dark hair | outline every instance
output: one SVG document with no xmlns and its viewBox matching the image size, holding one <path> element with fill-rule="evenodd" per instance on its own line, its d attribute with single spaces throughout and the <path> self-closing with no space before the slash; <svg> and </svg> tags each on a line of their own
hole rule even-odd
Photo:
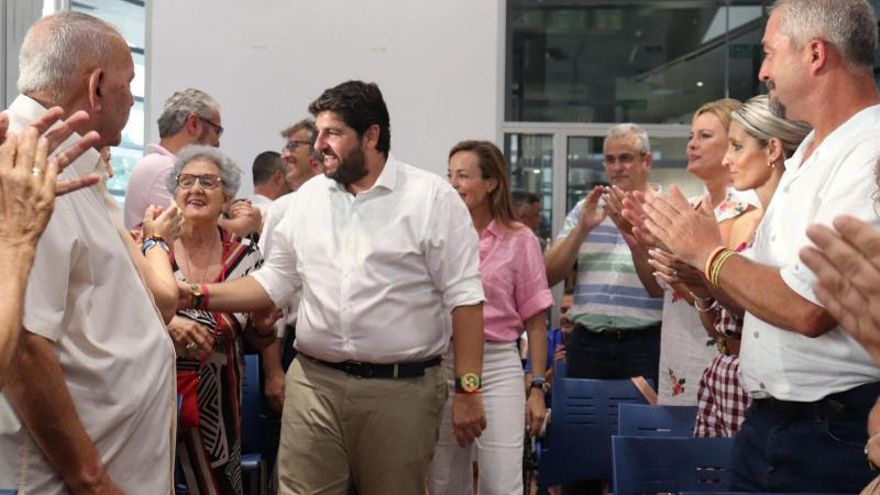
<svg viewBox="0 0 880 495">
<path fill-rule="evenodd" d="M 329 111 L 334 113 L 361 137 L 371 125 L 378 125 L 380 129 L 379 137 L 376 147 L 377 151 L 387 155 L 390 149 L 390 120 L 387 108 L 379 88 L 375 83 L 367 83 L 360 81 L 347 81 L 324 91 L 319 98 L 310 104 L 309 112 L 316 117 L 323 112 Z"/>
<path fill-rule="evenodd" d="M 495 179 L 498 185 L 489 195 L 489 209 L 493 218 L 507 228 L 512 228 L 514 223 L 508 183 L 507 163 L 503 154 L 497 146 L 487 141 L 468 140 L 457 143 L 449 152 L 449 159 L 458 152 L 473 152 L 477 157 L 481 175 L 484 180 Z"/>
<path fill-rule="evenodd" d="M 253 182 L 255 186 L 262 185 L 270 180 L 276 170 L 284 171 L 286 166 L 279 153 L 274 151 L 264 151 L 256 156 L 252 166 L 252 170 Z"/>
<path fill-rule="evenodd" d="M 535 204 L 540 202 L 540 198 L 535 194 L 531 192 L 527 191 L 516 190 L 511 192 L 511 196 L 512 206 L 516 208 L 527 205 Z"/>
</svg>

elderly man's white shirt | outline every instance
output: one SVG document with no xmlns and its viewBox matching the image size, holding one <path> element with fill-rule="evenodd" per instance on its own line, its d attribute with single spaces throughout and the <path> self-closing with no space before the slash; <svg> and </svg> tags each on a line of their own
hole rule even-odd
<svg viewBox="0 0 880 495">
<path fill-rule="evenodd" d="M 172 485 L 175 385 L 173 345 L 109 213 L 101 189 L 89 188 L 58 198 L 51 219 L 39 243 L 36 260 L 28 282 L 23 321 L 24 328 L 52 342 L 77 413 L 111 478 L 125 493 L 168 493 Z M 60 494 L 68 491 L 19 421 L 5 396 L 0 394 L 0 488 L 17 488 L 19 493 Z M 46 111 L 35 101 L 20 95 L 10 108 L 12 129 L 18 130 Z M 62 179 L 100 171 L 97 152 L 90 150 L 65 170 Z"/>
<path fill-rule="evenodd" d="M 795 293 L 819 305 L 812 288 L 817 278 L 798 258 L 799 249 L 811 243 L 806 236 L 806 228 L 813 223 L 830 224 L 838 215 L 847 214 L 876 223 L 878 216 L 875 204 L 876 182 L 874 171 L 880 151 L 880 104 L 863 110 L 839 127 L 818 146 L 807 160 L 802 160 L 806 150 L 814 138 L 814 133 L 808 135 L 796 152 L 785 164 L 786 170 L 758 229 L 750 256 L 760 263 L 778 267 L 783 280 Z M 847 390 L 859 385 L 880 380 L 880 371 L 861 346 L 838 326 L 817 338 L 811 338 L 773 326 L 747 312 L 744 322 L 740 369 L 743 386 L 753 396 L 795 401 L 815 401 L 830 394 Z"/>
<path fill-rule="evenodd" d="M 299 286 L 303 286 L 297 321 L 297 350 L 312 356 L 334 362 L 349 360 L 383 363 L 419 360 L 444 353 L 451 336 L 451 312 L 455 307 L 475 304 L 484 300 L 478 267 L 478 239 L 470 215 L 458 194 L 441 178 L 389 157 L 374 187 L 355 196 L 331 179 L 319 175 L 307 182 L 293 196 L 271 239 L 272 247 L 265 265 L 253 275 L 280 308 Z"/>
</svg>

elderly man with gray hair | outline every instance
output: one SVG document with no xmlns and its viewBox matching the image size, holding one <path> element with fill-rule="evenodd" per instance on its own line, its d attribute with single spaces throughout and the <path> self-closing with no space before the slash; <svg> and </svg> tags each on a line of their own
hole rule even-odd
<svg viewBox="0 0 880 495">
<path fill-rule="evenodd" d="M 164 324 L 164 313 L 176 311 L 176 287 L 166 250 L 153 248 L 138 254 L 104 188 L 95 187 L 57 198 L 53 214 L 40 240 L 26 290 L 19 351 L 9 371 L 0 400 L 0 490 L 45 494 L 80 493 L 170 493 L 172 486 L 175 403 L 174 349 Z M 119 143 L 133 100 L 129 85 L 135 74 L 129 47 L 121 35 L 105 22 L 83 13 L 63 12 L 42 18 L 30 28 L 20 49 L 20 94 L 8 109 L 11 132 L 18 132 L 57 106 L 65 108 L 65 118 L 84 110 L 90 117 L 76 128 L 80 134 L 100 134 L 93 147 L 69 165 L 59 178 L 78 178 L 104 170 L 97 149 Z M 148 232 L 171 243 L 174 230 L 152 230 L 163 215 L 145 220 Z M 160 291 L 150 280 L 165 280 Z M 152 270 L 165 262 L 165 272 Z"/>
<path fill-rule="evenodd" d="M 157 122 L 160 136 L 160 143 L 147 145 L 145 157 L 133 168 L 126 193 L 125 208 L 125 226 L 130 229 L 142 221 L 145 211 L 150 205 L 167 206 L 172 198 L 165 187 L 166 178 L 173 167 L 175 154 L 181 149 L 191 144 L 200 144 L 218 147 L 223 130 L 219 105 L 210 95 L 198 89 L 188 88 L 176 92 L 166 100 L 163 110 Z"/>
<path fill-rule="evenodd" d="M 663 292 L 653 275 L 646 249 L 624 235 L 606 213 L 599 201 L 608 189 L 597 185 L 567 215 L 563 229 L 544 255 L 548 281 L 551 286 L 564 280 L 577 265 L 573 303 L 566 315 L 575 325 L 566 349 L 567 375 L 572 377 L 606 379 L 627 378 L 641 376 L 657 381 L 658 373 Z M 653 188 L 648 181 L 652 163 L 652 156 L 647 132 L 631 122 L 611 127 L 603 143 L 603 164 L 609 184 L 625 192 L 647 192 Z M 577 487 L 590 493 L 600 493 L 600 483 Z"/>
</svg>

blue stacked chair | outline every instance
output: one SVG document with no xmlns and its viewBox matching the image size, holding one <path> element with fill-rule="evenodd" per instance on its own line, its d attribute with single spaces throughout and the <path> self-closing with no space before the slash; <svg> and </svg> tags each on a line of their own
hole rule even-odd
<svg viewBox="0 0 880 495">
<path fill-rule="evenodd" d="M 625 403 L 647 404 L 646 400 L 630 379 L 606 380 L 571 378 L 564 376 L 564 370 L 559 368 L 553 383 L 552 413 L 543 442 L 538 448 L 539 489 L 541 493 L 551 486 L 593 479 L 610 479 L 612 473 L 610 436 L 617 434 L 618 422 L 618 404 Z"/>
<path fill-rule="evenodd" d="M 669 406 L 621 403 L 618 412 L 618 435 L 622 436 L 667 437 L 692 437 L 695 426 L 697 411 L 697 406 Z"/>
<path fill-rule="evenodd" d="M 733 438 L 639 437 L 615 436 L 612 440 L 614 475 L 614 495 L 637 495 L 667 493 L 678 493 L 682 491 L 700 491 L 708 493 L 718 493 L 728 490 L 726 479 L 733 443 Z"/>
</svg>

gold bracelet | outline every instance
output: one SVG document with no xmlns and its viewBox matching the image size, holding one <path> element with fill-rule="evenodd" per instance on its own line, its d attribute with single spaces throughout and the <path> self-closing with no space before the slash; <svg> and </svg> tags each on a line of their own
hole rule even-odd
<svg viewBox="0 0 880 495">
<path fill-rule="evenodd" d="M 724 246 L 719 246 L 713 250 L 707 258 L 705 263 L 703 272 L 707 280 L 711 279 L 710 278 L 710 271 L 713 263 L 716 258 L 720 253 L 726 249 Z"/>
<path fill-rule="evenodd" d="M 723 266 L 731 256 L 737 253 L 730 249 L 726 249 L 717 256 L 712 265 L 710 272 L 710 283 L 715 287 L 719 287 L 719 283 L 720 273 Z"/>
</svg>

